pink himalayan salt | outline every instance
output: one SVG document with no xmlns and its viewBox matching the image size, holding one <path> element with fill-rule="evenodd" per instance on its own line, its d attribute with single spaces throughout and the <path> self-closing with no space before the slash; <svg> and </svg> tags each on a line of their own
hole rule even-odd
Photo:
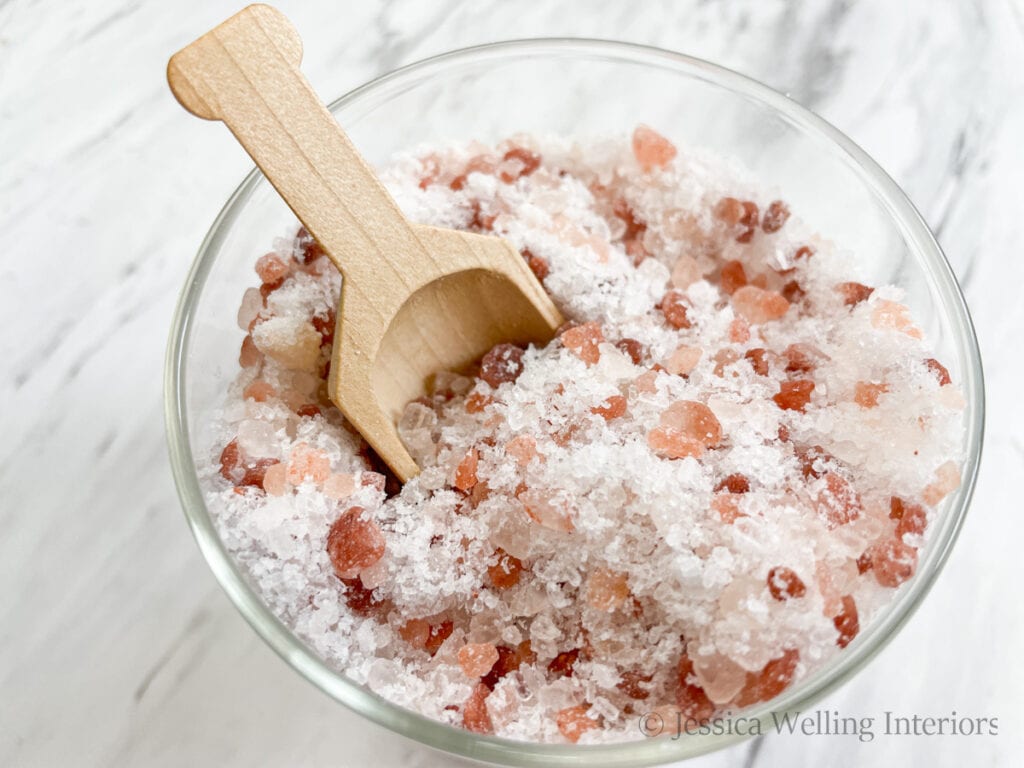
<svg viewBox="0 0 1024 768">
<path fill-rule="evenodd" d="M 673 287 L 679 289 L 685 289 L 702 278 L 702 274 L 696 260 L 691 256 L 687 255 L 683 255 L 676 260 L 671 273 L 670 282 Z"/>
<path fill-rule="evenodd" d="M 456 468 L 453 485 L 461 491 L 469 491 L 478 483 L 477 472 L 479 454 L 476 448 L 472 447 L 467 452 Z"/>
<path fill-rule="evenodd" d="M 741 494 L 725 491 L 716 493 L 712 498 L 711 505 L 711 510 L 717 514 L 723 523 L 728 524 L 732 524 L 739 518 L 745 516 L 740 510 L 740 504 Z"/>
<path fill-rule="evenodd" d="M 667 139 L 649 127 L 641 124 L 635 128 L 632 139 L 632 150 L 636 159 L 645 171 L 666 166 L 676 157 L 677 151 L 674 145 Z"/>
<path fill-rule="evenodd" d="M 784 225 L 790 216 L 790 210 L 784 201 L 778 200 L 774 200 L 769 205 L 763 216 L 762 225 L 763 232 L 772 233 L 779 231 Z"/>
<path fill-rule="evenodd" d="M 288 369 L 299 371 L 315 371 L 319 364 L 322 338 L 311 322 L 294 318 L 280 317 L 272 317 L 258 324 L 252 331 L 253 342 L 259 350 Z"/>
<path fill-rule="evenodd" d="M 790 304 L 782 295 L 776 292 L 749 285 L 737 289 L 732 296 L 732 304 L 737 314 L 752 324 L 759 324 L 779 319 L 787 313 Z"/>
<path fill-rule="evenodd" d="M 614 395 L 605 399 L 601 405 L 591 408 L 592 413 L 601 417 L 608 421 L 625 416 L 627 409 L 627 399 L 621 395 Z"/>
<path fill-rule="evenodd" d="M 776 601 L 784 602 L 790 599 L 803 597 L 806 593 L 806 586 L 803 581 L 791 568 L 781 566 L 770 569 L 767 578 L 767 584 L 771 595 Z"/>
<path fill-rule="evenodd" d="M 249 368 L 257 366 L 263 361 L 264 357 L 253 341 L 251 335 L 247 334 L 244 338 L 240 349 L 239 358 L 239 363 L 242 368 Z"/>
<path fill-rule="evenodd" d="M 263 480 L 263 488 L 270 496 L 282 496 L 286 494 L 290 487 L 287 480 L 287 466 L 280 462 L 266 469 Z"/>
<path fill-rule="evenodd" d="M 523 569 L 522 561 L 499 548 L 496 552 L 497 562 L 488 567 L 488 580 L 495 589 L 508 589 L 514 586 L 519 582 Z"/>
<path fill-rule="evenodd" d="M 737 317 L 732 320 L 729 329 L 729 338 L 733 343 L 744 344 L 750 340 L 751 336 L 750 325 L 743 317 Z"/>
<path fill-rule="evenodd" d="M 266 382 L 259 379 L 255 380 L 246 387 L 243 393 L 243 398 L 259 402 L 264 402 L 276 396 L 277 393 L 274 387 Z"/>
<path fill-rule="evenodd" d="M 859 381 L 855 383 L 854 400 L 860 407 L 867 409 L 873 408 L 877 406 L 879 397 L 883 394 L 888 391 L 889 387 L 885 382 L 875 382 Z"/>
<path fill-rule="evenodd" d="M 665 367 L 668 372 L 677 375 L 687 375 L 696 367 L 702 356 L 703 352 L 699 347 L 694 347 L 685 345 L 681 345 L 676 349 L 665 363 Z"/>
<path fill-rule="evenodd" d="M 550 530 L 568 533 L 573 531 L 574 527 L 568 511 L 562 502 L 540 490 L 529 489 L 520 494 L 519 499 L 524 506 L 525 511 L 532 521 Z"/>
<path fill-rule="evenodd" d="M 289 272 L 289 266 L 278 254 L 271 252 L 260 257 L 256 262 L 255 269 L 263 284 L 275 284 L 280 282 Z"/>
<path fill-rule="evenodd" d="M 489 734 L 493 732 L 493 725 L 487 709 L 486 700 L 491 692 L 484 684 L 480 683 L 475 686 L 471 694 L 463 706 L 463 727 L 472 732 L 482 734 Z"/>
<path fill-rule="evenodd" d="M 830 529 L 849 523 L 860 515 L 862 508 L 862 503 L 859 495 L 847 480 L 835 472 L 826 472 L 823 477 L 825 482 L 824 487 L 817 495 L 815 499 L 815 504 L 818 515 L 824 520 Z"/>
<path fill-rule="evenodd" d="M 597 720 L 589 715 L 590 705 L 584 704 L 558 710 L 556 714 L 556 724 L 560 733 L 571 743 L 577 743 L 583 734 L 600 726 Z"/>
<path fill-rule="evenodd" d="M 313 448 L 305 443 L 301 443 L 292 450 L 288 460 L 287 480 L 292 486 L 297 486 L 307 481 L 320 485 L 330 476 L 330 460 L 323 451 Z"/>
<path fill-rule="evenodd" d="M 459 665 L 467 676 L 473 678 L 480 678 L 487 674 L 498 660 L 499 656 L 496 647 L 490 643 L 469 643 L 460 648 L 457 655 Z"/>
<path fill-rule="evenodd" d="M 605 340 L 600 325 L 594 321 L 566 329 L 559 337 L 563 345 L 570 350 L 578 357 L 590 366 L 597 363 L 600 358 L 599 344 Z"/>
<path fill-rule="evenodd" d="M 661 414 L 659 422 L 661 426 L 676 430 L 688 438 L 697 441 L 710 448 L 717 446 L 722 441 L 722 431 L 720 423 L 710 408 L 703 404 L 695 401 L 681 400 L 673 403 Z"/>
<path fill-rule="evenodd" d="M 727 656 L 719 653 L 715 653 L 707 656 L 695 655 L 692 660 L 695 679 L 709 700 L 717 705 L 724 705 L 731 701 L 742 689 L 746 682 L 747 671 Z"/>
<path fill-rule="evenodd" d="M 841 599 L 841 610 L 834 617 L 833 622 L 838 633 L 837 644 L 840 648 L 844 648 L 859 634 L 859 618 L 855 600 L 851 595 L 844 595 Z"/>
<path fill-rule="evenodd" d="M 917 339 L 923 338 L 923 334 L 913 323 L 908 307 L 900 303 L 888 300 L 879 300 L 872 311 L 871 322 L 874 327 L 883 330 L 895 330 Z"/>
<path fill-rule="evenodd" d="M 748 673 L 747 681 L 743 690 L 735 703 L 741 707 L 749 706 L 758 702 L 771 700 L 784 691 L 793 680 L 800 657 L 799 651 L 795 649 L 787 649 L 781 656 L 769 661 L 759 673 Z"/>
<path fill-rule="evenodd" d="M 910 578 L 916 569 L 917 561 L 917 553 L 916 549 L 895 538 L 886 538 L 878 541 L 868 549 L 868 555 L 874 575 L 879 584 L 886 587 L 894 588 Z"/>
<path fill-rule="evenodd" d="M 922 491 L 922 498 L 929 506 L 936 506 L 948 495 L 959 487 L 961 481 L 960 472 L 955 462 L 947 461 L 938 467 L 935 473 L 935 480 Z"/>
<path fill-rule="evenodd" d="M 538 455 L 536 438 L 530 435 L 517 435 L 506 443 L 505 450 L 513 459 L 520 468 L 526 467 Z"/>
<path fill-rule="evenodd" d="M 604 612 L 611 612 L 618 608 L 629 596 L 628 578 L 627 574 L 600 567 L 591 572 L 588 578 L 586 588 L 586 600 L 591 607 Z"/>
<path fill-rule="evenodd" d="M 657 455 L 670 459 L 680 459 L 689 457 L 698 458 L 704 454 L 705 447 L 703 443 L 688 436 L 680 430 L 670 427 L 658 426 L 647 432 L 647 444 Z"/>
<path fill-rule="evenodd" d="M 336 500 L 343 500 L 351 496 L 356 491 L 356 476 L 350 473 L 336 473 L 329 476 L 322 484 L 322 491 L 326 497 Z"/>
<path fill-rule="evenodd" d="M 356 577 L 363 570 L 375 564 L 383 557 L 385 550 L 385 539 L 379 527 L 372 520 L 366 519 L 364 510 L 360 507 L 352 507 L 344 512 L 331 526 L 327 540 L 327 551 L 336 574 L 343 579 Z"/>
</svg>

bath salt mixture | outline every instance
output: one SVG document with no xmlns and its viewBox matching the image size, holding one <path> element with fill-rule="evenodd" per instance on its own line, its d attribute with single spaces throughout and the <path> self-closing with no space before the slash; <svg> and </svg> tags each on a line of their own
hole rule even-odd
<svg viewBox="0 0 1024 768">
<path fill-rule="evenodd" d="M 631 137 L 579 140 L 519 136 L 493 147 L 475 144 L 437 148 L 397 158 L 382 178 L 411 220 L 498 235 L 515 244 L 569 321 L 545 347 L 497 345 L 470 372 L 437 372 L 430 395 L 407 405 L 399 432 L 423 472 L 401 488 L 328 399 L 326 385 L 341 276 L 302 228 L 254 262 L 260 282 L 242 296 L 240 369 L 218 420 L 204 476 L 207 500 L 224 541 L 271 610 L 329 664 L 396 704 L 470 731 L 533 741 L 590 743 L 638 738 L 637 716 L 651 711 L 702 721 L 771 699 L 846 647 L 913 574 L 936 506 L 958 486 L 963 399 L 942 363 L 934 358 L 896 287 L 858 283 L 855 259 L 809 230 L 783 200 L 768 196 L 730 164 L 700 152 L 679 150 L 651 128 L 640 126 Z"/>
</svg>

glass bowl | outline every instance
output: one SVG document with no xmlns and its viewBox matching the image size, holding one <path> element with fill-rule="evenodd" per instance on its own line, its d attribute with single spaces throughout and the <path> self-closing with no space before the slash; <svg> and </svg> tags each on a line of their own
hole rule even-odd
<svg viewBox="0 0 1024 768">
<path fill-rule="evenodd" d="M 943 505 L 933 524 L 916 574 L 847 649 L 776 699 L 743 713 L 768 725 L 771 712 L 805 710 L 857 671 L 892 638 L 929 590 L 948 555 L 962 523 L 975 482 L 983 433 L 983 381 L 979 352 L 968 311 L 948 263 L 921 217 L 893 180 L 846 136 L 790 99 L 750 79 L 707 62 L 663 50 L 615 42 L 555 39 L 498 43 L 444 54 L 389 73 L 335 101 L 330 109 L 371 163 L 382 163 L 393 153 L 425 142 L 478 139 L 491 142 L 519 131 L 567 134 L 629 134 L 638 122 L 649 124 L 680 145 L 707 148 L 742 163 L 768 186 L 781 190 L 793 210 L 818 231 L 857 256 L 863 282 L 900 284 L 920 327 L 966 397 L 962 485 Z M 535 744 L 479 735 L 436 722 L 391 704 L 328 666 L 269 611 L 238 569 L 219 538 L 197 480 L 195 457 L 209 455 L 208 425 L 236 372 L 240 333 L 234 320 L 243 289 L 251 284 L 254 258 L 288 230 L 295 218 L 257 169 L 246 177 L 215 220 L 194 262 L 176 310 L 166 361 L 166 419 L 173 472 L 188 522 L 214 574 L 247 621 L 282 658 L 319 688 L 362 715 L 398 733 L 442 750 L 480 760 L 511 765 L 639 766 L 674 761 L 724 747 L 745 737 L 726 734 L 643 739 L 638 729 L 636 742 L 594 746 Z"/>
</svg>

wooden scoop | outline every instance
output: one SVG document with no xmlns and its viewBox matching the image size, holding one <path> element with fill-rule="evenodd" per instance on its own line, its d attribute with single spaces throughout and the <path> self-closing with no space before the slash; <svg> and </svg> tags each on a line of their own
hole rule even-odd
<svg viewBox="0 0 1024 768">
<path fill-rule="evenodd" d="M 297 32 L 280 12 L 266 5 L 250 5 L 171 57 L 166 75 L 174 95 L 187 110 L 204 119 L 223 121 L 344 276 L 328 385 L 331 399 L 403 482 L 420 472 L 398 436 L 396 423 L 406 403 L 424 394 L 430 375 L 466 366 L 500 342 L 547 342 L 564 320 L 517 250 L 503 239 L 410 223 L 299 71 L 302 48 Z"/>
</svg>

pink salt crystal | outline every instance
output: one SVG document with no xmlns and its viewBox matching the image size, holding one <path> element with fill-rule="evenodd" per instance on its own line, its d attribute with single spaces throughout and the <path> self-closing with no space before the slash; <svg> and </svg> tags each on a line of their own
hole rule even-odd
<svg viewBox="0 0 1024 768">
<path fill-rule="evenodd" d="M 658 370 L 648 370 L 636 378 L 635 385 L 638 392 L 652 394 L 657 392 L 656 382 L 659 375 Z"/>
<path fill-rule="evenodd" d="M 744 344 L 750 340 L 751 336 L 750 325 L 743 317 L 737 317 L 732 320 L 729 327 L 729 338 L 731 342 L 739 344 Z"/>
<path fill-rule="evenodd" d="M 644 700 L 648 699 L 651 693 L 649 689 L 649 685 L 653 679 L 653 675 L 645 674 L 638 670 L 626 670 L 621 673 L 620 681 L 616 684 L 616 688 L 632 699 L 639 700 Z"/>
<path fill-rule="evenodd" d="M 754 348 L 749 350 L 744 354 L 744 358 L 750 362 L 755 373 L 760 376 L 767 376 L 769 372 L 769 364 L 767 356 L 767 351 L 763 348 Z"/>
<path fill-rule="evenodd" d="M 454 622 L 446 619 L 439 622 L 430 624 L 428 633 L 424 648 L 431 656 L 435 655 L 454 630 Z"/>
<path fill-rule="evenodd" d="M 815 385 L 812 380 L 797 380 L 780 382 L 779 392 L 772 398 L 779 408 L 786 410 L 794 410 L 803 412 L 810 401 Z"/>
<path fill-rule="evenodd" d="M 307 481 L 320 485 L 330 476 L 330 460 L 323 451 L 313 448 L 305 443 L 300 443 L 292 449 L 288 460 L 287 481 L 294 486 L 298 486 Z"/>
<path fill-rule="evenodd" d="M 262 488 L 266 471 L 271 467 L 280 463 L 277 459 L 259 459 L 246 465 L 243 476 L 237 485 L 244 487 L 251 487 Z"/>
<path fill-rule="evenodd" d="M 669 427 L 660 426 L 652 429 L 647 433 L 647 444 L 657 455 L 670 459 L 679 459 L 689 457 L 700 458 L 706 449 L 703 443 L 688 436 L 679 430 Z"/>
<path fill-rule="evenodd" d="M 896 538 L 882 538 L 869 548 L 868 553 L 872 569 L 879 584 L 886 587 L 895 588 L 911 577 L 916 569 L 917 561 L 917 550 Z"/>
<path fill-rule="evenodd" d="M 430 632 L 430 625 L 428 621 L 424 619 L 415 618 L 407 621 L 398 627 L 398 633 L 400 637 L 416 649 L 425 649 Z"/>
<path fill-rule="evenodd" d="M 575 648 L 557 654 L 547 666 L 548 672 L 557 677 L 572 677 L 574 673 L 574 667 L 580 656 L 580 648 Z"/>
<path fill-rule="evenodd" d="M 267 468 L 263 478 L 263 488 L 270 496 L 283 496 L 288 492 L 289 488 L 286 476 L 287 474 L 287 466 L 279 462 Z"/>
<path fill-rule="evenodd" d="M 319 363 L 322 337 L 309 321 L 296 318 L 279 316 L 270 318 L 256 326 L 252 332 L 253 340 L 260 351 L 272 358 L 286 368 L 293 370 L 314 371 Z"/>
<path fill-rule="evenodd" d="M 591 408 L 592 413 L 601 417 L 608 421 L 621 417 L 626 414 L 627 406 L 627 401 L 625 397 L 621 395 L 614 395 L 605 399 L 602 404 Z"/>
<path fill-rule="evenodd" d="M 841 648 L 845 648 L 859 633 L 859 619 L 855 599 L 850 595 L 844 595 L 841 599 L 841 610 L 832 619 L 838 633 L 836 644 Z"/>
<path fill-rule="evenodd" d="M 618 608 L 630 595 L 627 574 L 602 567 L 598 567 L 591 572 L 587 580 L 586 595 L 587 603 L 592 607 L 603 612 L 611 612 Z"/>
<path fill-rule="evenodd" d="M 248 331 L 257 319 L 260 312 L 265 304 L 258 288 L 247 288 L 244 294 L 237 315 L 237 322 L 240 329 Z"/>
<path fill-rule="evenodd" d="M 930 372 L 934 375 L 940 386 L 945 386 L 951 383 L 951 378 L 947 368 L 934 358 L 929 358 L 924 361 Z"/>
<path fill-rule="evenodd" d="M 574 527 L 568 511 L 563 504 L 552 495 L 541 490 L 529 489 L 519 495 L 519 500 L 523 503 L 525 511 L 532 521 L 550 530 L 568 533 L 573 531 Z"/>
<path fill-rule="evenodd" d="M 742 667 L 723 654 L 715 653 L 705 656 L 697 655 L 693 657 L 693 669 L 696 680 L 709 700 L 716 704 L 723 705 L 728 703 L 741 691 L 745 684 L 747 673 Z"/>
<path fill-rule="evenodd" d="M 260 364 L 263 360 L 263 355 L 258 349 L 253 341 L 252 336 L 248 334 L 244 338 L 240 349 L 239 358 L 239 363 L 241 367 L 246 368 L 254 367 Z"/>
<path fill-rule="evenodd" d="M 830 529 L 846 524 L 859 517 L 862 507 L 862 503 L 859 495 L 846 479 L 834 472 L 824 473 L 825 488 L 815 498 L 816 511 Z"/>
<path fill-rule="evenodd" d="M 922 498 L 928 506 L 936 506 L 948 495 L 959 487 L 961 481 L 960 472 L 955 462 L 948 461 L 938 467 L 935 473 L 935 480 L 923 489 Z"/>
<path fill-rule="evenodd" d="M 507 183 L 511 183 L 521 177 L 530 175 L 540 167 L 542 161 L 540 156 L 522 147 L 513 147 L 504 154 L 500 175 L 501 180 Z"/>
<path fill-rule="evenodd" d="M 535 255 L 528 249 L 523 249 L 521 252 L 528 265 L 538 280 L 542 281 L 547 277 L 550 272 L 550 268 L 548 262 L 544 259 Z"/>
<path fill-rule="evenodd" d="M 760 324 L 783 317 L 789 309 L 790 303 L 779 293 L 749 285 L 737 289 L 731 299 L 734 310 L 751 324 Z"/>
<path fill-rule="evenodd" d="M 806 593 L 806 587 L 802 579 L 790 568 L 783 566 L 778 566 L 770 570 L 767 576 L 767 584 L 771 595 L 776 601 L 784 602 L 790 599 L 803 597 Z"/>
<path fill-rule="evenodd" d="M 727 525 L 733 524 L 738 518 L 746 516 L 740 510 L 739 505 L 741 494 L 737 494 L 726 491 L 717 493 L 712 497 L 711 506 L 711 510 L 717 513 L 722 522 Z"/>
<path fill-rule="evenodd" d="M 823 600 L 823 614 L 829 618 L 833 617 L 842 609 L 841 596 L 835 584 L 833 573 L 825 563 L 820 560 L 815 563 L 815 580 Z"/>
<path fill-rule="evenodd" d="M 598 362 L 600 358 L 599 344 L 605 340 L 600 325 L 595 322 L 590 322 L 567 329 L 559 337 L 565 347 L 569 349 L 587 364 L 592 365 Z"/>
<path fill-rule="evenodd" d="M 924 508 L 920 505 L 904 502 L 896 497 L 892 497 L 893 507 L 899 502 L 900 513 L 897 519 L 896 536 L 901 539 L 906 535 L 923 535 L 927 526 L 927 516 Z"/>
<path fill-rule="evenodd" d="M 356 479 L 354 475 L 350 473 L 331 474 L 323 483 L 322 490 L 326 497 L 336 500 L 342 500 L 348 498 L 355 492 L 356 484 Z"/>
<path fill-rule="evenodd" d="M 702 278 L 702 274 L 695 257 L 684 254 L 677 259 L 674 265 L 671 273 L 670 282 L 673 287 L 679 289 L 685 289 Z"/>
<path fill-rule="evenodd" d="M 264 402 L 272 398 L 276 395 L 276 390 L 267 382 L 257 379 L 250 383 L 245 389 L 243 393 L 243 398 L 253 400 L 257 402 Z"/>
<path fill-rule="evenodd" d="M 512 344 L 503 343 L 495 346 L 482 358 L 480 377 L 492 387 L 497 387 L 502 384 L 516 381 L 523 370 L 522 360 L 524 353 L 523 349 Z"/>
<path fill-rule="evenodd" d="M 639 124 L 634 131 L 632 139 L 632 148 L 635 158 L 645 171 L 666 166 L 676 157 L 677 151 L 674 145 L 667 139 L 646 125 Z"/>
<path fill-rule="evenodd" d="M 523 568 L 522 561 L 499 548 L 495 554 L 498 561 L 493 565 L 488 567 L 488 578 L 491 585 L 497 589 L 508 589 L 514 586 L 519 582 Z"/>
<path fill-rule="evenodd" d="M 285 261 L 275 253 L 271 252 L 260 257 L 256 262 L 255 269 L 263 284 L 277 284 L 288 274 L 289 268 Z"/>
<path fill-rule="evenodd" d="M 718 446 L 722 439 L 722 432 L 720 423 L 712 411 L 704 404 L 699 402 L 686 400 L 680 400 L 672 403 L 661 415 L 659 421 L 661 426 L 676 430 L 692 440 L 697 441 L 710 448 Z"/>
<path fill-rule="evenodd" d="M 875 289 L 857 282 L 844 282 L 836 285 L 835 290 L 840 293 L 846 306 L 854 306 L 870 298 Z"/>
<path fill-rule="evenodd" d="M 874 327 L 883 330 L 895 330 L 917 339 L 922 338 L 922 333 L 913 323 L 909 310 L 906 306 L 897 302 L 888 300 L 879 300 L 872 311 L 871 322 Z"/>
<path fill-rule="evenodd" d="M 465 405 L 467 413 L 482 413 L 487 406 L 494 402 L 493 397 L 479 392 L 473 392 L 467 397 Z"/>
<path fill-rule="evenodd" d="M 475 447 L 471 447 L 464 456 L 458 465 L 455 471 L 454 482 L 454 486 L 460 490 L 465 491 L 471 490 L 478 482 L 477 472 L 479 457 L 479 453 Z"/>
<path fill-rule="evenodd" d="M 814 345 L 804 342 L 799 342 L 788 345 L 783 351 L 783 356 L 786 361 L 786 373 L 805 373 L 813 371 L 817 365 L 818 358 L 822 357 L 822 353 Z"/>
<path fill-rule="evenodd" d="M 732 260 L 724 263 L 721 269 L 721 275 L 720 279 L 722 291 L 731 296 L 735 291 L 749 283 L 742 263 L 737 260 Z"/>
<path fill-rule="evenodd" d="M 561 709 L 556 714 L 556 724 L 560 733 L 571 743 L 577 743 L 583 734 L 600 726 L 597 720 L 591 718 L 588 714 L 590 707 L 589 703 Z"/>
<path fill-rule="evenodd" d="M 795 674 L 800 655 L 798 649 L 787 649 L 781 656 L 769 661 L 759 673 L 748 673 L 747 682 L 736 703 L 742 708 L 759 702 L 771 700 L 780 694 L 790 685 Z"/>
<path fill-rule="evenodd" d="M 493 725 L 485 703 L 490 691 L 486 685 L 479 683 L 475 687 L 463 706 L 463 727 L 474 733 L 485 734 L 493 733 Z"/>
<path fill-rule="evenodd" d="M 219 471 L 222 477 L 230 482 L 234 482 L 241 459 L 237 438 L 227 443 L 220 454 L 219 461 Z"/>
<path fill-rule="evenodd" d="M 689 374 L 697 366 L 702 356 L 703 352 L 701 348 L 682 345 L 676 349 L 665 363 L 666 370 L 671 374 L 685 376 Z"/>
<path fill-rule="evenodd" d="M 750 484 L 748 478 L 741 473 L 733 473 L 723 478 L 714 488 L 715 492 L 725 490 L 733 494 L 741 494 L 750 492 Z"/>
<path fill-rule="evenodd" d="M 767 233 L 772 233 L 776 232 L 782 228 L 790 216 L 790 211 L 786 203 L 780 200 L 774 200 L 769 205 L 763 217 L 762 226 L 763 231 Z"/>
<path fill-rule="evenodd" d="M 640 365 L 646 354 L 646 349 L 642 343 L 632 338 L 623 338 L 615 343 L 616 348 L 628 356 L 631 361 L 634 365 Z"/>
<path fill-rule="evenodd" d="M 684 329 L 692 327 L 688 314 L 687 304 L 683 292 L 676 290 L 670 290 L 664 296 L 659 305 L 667 323 L 673 328 L 678 329 Z"/>
<path fill-rule="evenodd" d="M 877 406 L 879 397 L 888 391 L 889 387 L 885 382 L 877 382 L 857 381 L 855 385 L 854 402 L 863 408 L 869 409 Z"/>
<path fill-rule="evenodd" d="M 358 576 L 359 572 L 375 564 L 383 557 L 385 550 L 385 539 L 379 527 L 372 520 L 366 519 L 364 510 L 360 507 L 352 507 L 345 511 L 331 526 L 327 540 L 327 551 L 335 571 L 339 578 L 346 579 Z"/>
<path fill-rule="evenodd" d="M 702 687 L 696 683 L 696 676 L 694 672 L 694 663 L 684 651 L 679 663 L 677 673 L 676 703 L 684 722 L 702 723 L 710 719 L 714 713 L 715 707 Z"/>
<path fill-rule="evenodd" d="M 530 435 L 517 435 L 508 441 L 505 447 L 506 453 L 513 458 L 519 467 L 525 467 L 537 456 L 536 439 Z"/>
<path fill-rule="evenodd" d="M 460 648 L 457 655 L 459 665 L 467 676 L 471 678 L 480 678 L 487 674 L 498 660 L 499 655 L 495 646 L 490 643 L 468 643 Z"/>
</svg>

